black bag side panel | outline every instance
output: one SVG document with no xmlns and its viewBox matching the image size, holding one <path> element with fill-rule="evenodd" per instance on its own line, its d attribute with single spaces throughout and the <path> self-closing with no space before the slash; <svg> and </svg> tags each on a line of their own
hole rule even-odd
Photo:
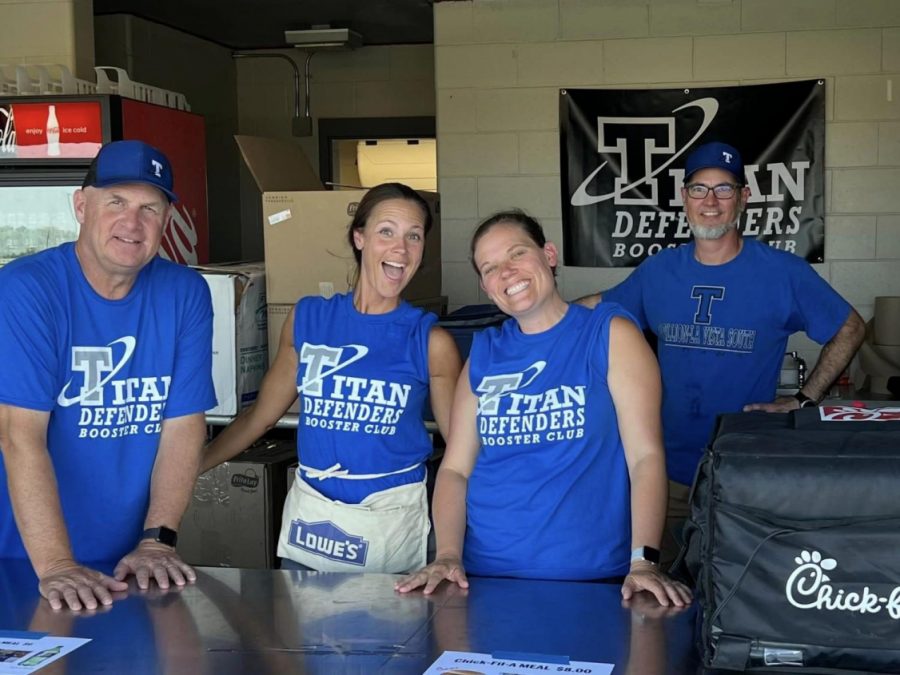
<svg viewBox="0 0 900 675">
<path fill-rule="evenodd" d="M 849 431 L 814 425 L 798 428 L 792 415 L 750 414 L 721 416 L 713 440 L 698 469 L 691 495 L 691 515 L 685 528 L 685 545 L 673 571 L 694 582 L 703 620 L 699 636 L 705 665 L 737 670 L 761 668 L 769 672 L 868 672 L 900 672 L 900 498 L 900 434 L 893 425 Z"/>
</svg>

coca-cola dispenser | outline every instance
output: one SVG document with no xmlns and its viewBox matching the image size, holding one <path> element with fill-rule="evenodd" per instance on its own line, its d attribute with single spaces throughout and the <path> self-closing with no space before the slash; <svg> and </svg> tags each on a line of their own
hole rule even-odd
<svg viewBox="0 0 900 675">
<path fill-rule="evenodd" d="M 189 264 L 207 264 L 209 255 L 206 168 L 205 126 L 202 116 L 185 111 L 109 94 L 84 96 L 21 96 L 0 98 L 0 266 L 14 258 L 48 248 L 77 237 L 78 227 L 72 205 L 72 195 L 80 185 L 91 161 L 103 144 L 116 140 L 137 139 L 158 147 L 169 157 L 173 167 L 175 191 L 179 198 L 163 236 L 160 254 L 174 261 Z"/>
</svg>

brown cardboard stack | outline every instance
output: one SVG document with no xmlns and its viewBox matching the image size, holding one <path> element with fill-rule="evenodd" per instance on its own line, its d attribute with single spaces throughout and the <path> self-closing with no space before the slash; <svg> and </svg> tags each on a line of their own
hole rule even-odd
<svg viewBox="0 0 900 675">
<path fill-rule="evenodd" d="M 213 378 L 218 405 L 207 411 L 207 415 L 233 416 L 256 400 L 260 384 L 268 365 L 268 342 L 264 264 L 257 263 L 232 263 L 195 267 L 203 276 L 210 288 L 214 315 L 213 334 Z"/>
<path fill-rule="evenodd" d="M 325 190 L 309 165 L 299 145 L 292 139 L 273 139 L 249 136 L 235 136 L 243 157 L 261 192 L 267 286 L 270 363 L 276 352 L 284 319 L 299 298 L 309 295 L 329 295 L 350 290 L 355 263 L 347 237 L 347 230 L 356 208 L 366 190 Z M 441 306 L 441 260 L 440 199 L 438 194 L 422 192 L 432 209 L 434 224 L 427 237 L 423 264 L 403 294 L 405 299 L 434 311 Z"/>
</svg>

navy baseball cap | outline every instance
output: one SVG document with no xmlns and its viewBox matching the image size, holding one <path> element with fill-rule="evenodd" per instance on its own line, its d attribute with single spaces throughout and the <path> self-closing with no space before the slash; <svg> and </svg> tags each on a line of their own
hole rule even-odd
<svg viewBox="0 0 900 675">
<path fill-rule="evenodd" d="M 112 142 L 102 147 L 94 159 L 82 184 L 82 188 L 90 186 L 103 188 L 118 184 L 131 183 L 144 183 L 157 188 L 165 194 L 170 203 L 177 201 L 177 196 L 173 191 L 173 172 L 168 158 L 158 149 L 138 140 L 126 140 Z"/>
<path fill-rule="evenodd" d="M 746 180 L 743 161 L 739 151 L 730 145 L 719 142 L 711 142 L 695 149 L 688 157 L 686 161 L 684 178 L 685 184 L 695 172 L 702 169 L 715 168 L 730 172 L 742 185 L 746 184 Z"/>
</svg>

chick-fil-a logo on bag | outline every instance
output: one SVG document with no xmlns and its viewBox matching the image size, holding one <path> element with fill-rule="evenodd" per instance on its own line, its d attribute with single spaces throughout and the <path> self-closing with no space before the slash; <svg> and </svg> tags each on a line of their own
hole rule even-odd
<svg viewBox="0 0 900 675">
<path fill-rule="evenodd" d="M 803 550 L 793 561 L 798 565 L 786 582 L 785 589 L 786 598 L 791 605 L 799 609 L 809 609 L 827 611 L 843 611 L 861 614 L 878 614 L 884 609 L 892 619 L 900 620 L 900 586 L 894 587 L 889 594 L 875 590 L 868 584 L 858 591 L 858 584 L 853 585 L 854 590 L 849 590 L 835 585 L 827 572 L 837 569 L 837 560 L 825 557 L 818 551 Z M 885 584 L 871 585 L 881 589 Z"/>
</svg>

